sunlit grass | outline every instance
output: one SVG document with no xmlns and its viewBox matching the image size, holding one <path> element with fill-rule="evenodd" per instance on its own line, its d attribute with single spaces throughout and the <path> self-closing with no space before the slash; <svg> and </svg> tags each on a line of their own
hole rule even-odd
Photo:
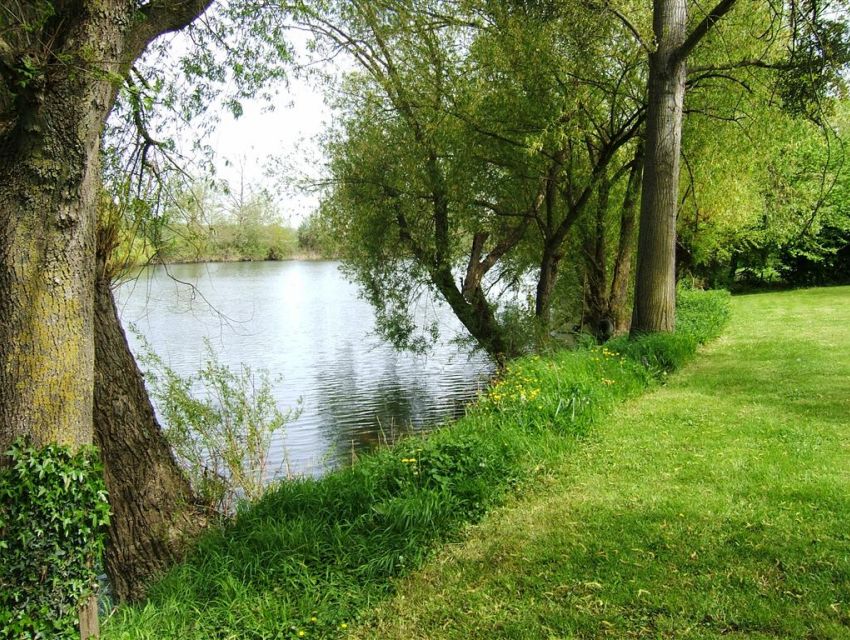
<svg viewBox="0 0 850 640">
<path fill-rule="evenodd" d="M 585 443 L 507 506 L 496 510 L 467 536 L 463 544 L 449 547 L 399 586 L 399 592 L 351 635 L 358 638 L 701 638 L 850 638 L 850 289 L 845 287 L 741 297 L 733 300 L 733 322 L 722 339 L 708 347 L 692 366 L 670 379 L 668 384 L 628 402 L 599 422 Z"/>
<path fill-rule="evenodd" d="M 356 465 L 321 478 L 283 483 L 225 528 L 204 536 L 193 555 L 151 590 L 149 602 L 135 608 L 120 608 L 105 625 L 105 638 L 269 638 L 336 637 L 344 634 L 396 589 L 396 579 L 423 565 L 440 543 L 463 539 L 465 528 L 516 492 L 516 486 L 533 487 L 583 448 L 581 437 L 621 399 L 632 397 L 692 356 L 697 342 L 713 335 L 725 319 L 727 302 L 724 294 L 686 294 L 681 312 L 687 330 L 680 337 L 626 342 L 539 358 L 530 357 L 514 362 L 464 419 L 423 439 L 415 437 L 361 459 Z"/>
</svg>

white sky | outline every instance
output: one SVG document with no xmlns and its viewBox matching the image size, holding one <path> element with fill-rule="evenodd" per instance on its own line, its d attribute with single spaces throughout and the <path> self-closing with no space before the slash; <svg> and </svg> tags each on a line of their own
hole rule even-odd
<svg viewBox="0 0 850 640">
<path fill-rule="evenodd" d="M 227 180 L 235 189 L 243 172 L 246 186 L 269 188 L 274 193 L 280 193 L 279 212 L 285 223 L 296 226 L 318 207 L 318 197 L 284 185 L 281 167 L 288 167 L 287 175 L 291 181 L 308 175 L 313 178 L 319 177 L 324 162 L 317 138 L 331 122 L 331 110 L 325 105 L 322 90 L 309 80 L 295 75 L 294 70 L 289 70 L 288 84 L 268 87 L 277 96 L 270 102 L 261 99 L 241 101 L 243 112 L 239 118 L 234 118 L 229 111 L 220 106 L 213 108 L 212 118 L 216 120 L 213 132 L 204 134 L 192 127 L 177 135 L 186 153 L 192 146 L 192 137 L 203 136 L 203 144 L 213 149 L 216 178 Z M 307 33 L 292 31 L 288 35 L 297 59 L 303 64 L 307 59 Z M 189 50 L 184 34 L 177 33 L 168 42 L 169 54 L 177 59 Z M 266 174 L 267 168 L 273 161 L 279 174 L 272 179 Z M 333 70 L 325 66 L 324 71 Z"/>
<path fill-rule="evenodd" d="M 222 115 L 221 122 L 208 141 L 216 153 L 216 166 L 218 175 L 234 184 L 238 183 L 241 163 L 245 168 L 246 184 L 273 186 L 264 173 L 267 164 L 273 157 L 279 157 L 299 171 L 315 173 L 321 153 L 315 139 L 331 121 L 331 112 L 325 105 L 320 91 L 302 79 L 292 79 L 287 88 L 281 88 L 274 111 L 266 111 L 266 105 L 258 101 L 244 103 L 244 114 L 236 120 L 229 114 Z M 280 211 L 285 221 L 295 226 L 316 208 L 317 200 L 315 196 L 290 193 L 285 202 L 280 202 Z"/>
</svg>

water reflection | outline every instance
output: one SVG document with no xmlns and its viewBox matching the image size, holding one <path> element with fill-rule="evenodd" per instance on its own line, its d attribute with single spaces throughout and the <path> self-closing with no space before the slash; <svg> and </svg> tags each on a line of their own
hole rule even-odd
<svg viewBox="0 0 850 640">
<path fill-rule="evenodd" d="M 282 407 L 293 407 L 301 400 L 302 415 L 288 427 L 285 437 L 272 446 L 273 468 L 281 465 L 292 473 L 319 473 L 328 467 L 347 462 L 353 455 L 406 432 L 423 430 L 457 414 L 485 383 L 493 368 L 482 354 L 471 354 L 448 341 L 438 345 L 428 357 L 399 354 L 372 334 L 375 319 L 370 306 L 358 297 L 355 287 L 341 278 L 335 262 L 288 262 L 186 265 L 146 269 L 136 281 L 123 285 L 118 292 L 123 323 L 134 323 L 156 351 L 180 374 L 193 374 L 202 363 L 204 337 L 211 339 L 223 362 L 235 367 L 241 362 L 283 377 L 283 382 L 274 386 L 275 398 Z M 434 311 L 447 337 L 461 328 L 446 308 L 434 304 Z M 131 348 L 140 348 L 131 334 Z"/>
</svg>

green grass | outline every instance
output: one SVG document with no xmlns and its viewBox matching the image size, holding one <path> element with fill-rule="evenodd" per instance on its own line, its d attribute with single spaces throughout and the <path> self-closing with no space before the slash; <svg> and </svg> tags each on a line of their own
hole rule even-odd
<svg viewBox="0 0 850 640">
<path fill-rule="evenodd" d="M 540 481 L 471 530 L 462 544 L 447 547 L 421 570 L 399 582 L 397 595 L 384 603 L 350 635 L 357 638 L 510 638 L 514 639 L 569 638 L 850 638 L 850 287 L 745 296 L 733 299 L 733 321 L 722 338 L 706 348 L 694 364 L 661 387 L 621 405 L 594 429 L 590 437 Z"/>
<path fill-rule="evenodd" d="M 151 589 L 149 602 L 134 608 L 119 608 L 104 625 L 104 638 L 253 638 L 340 637 L 395 591 L 396 580 L 424 564 L 440 544 L 463 539 L 466 527 L 518 492 L 517 486 L 534 487 L 586 447 L 581 437 L 620 401 L 634 396 L 692 357 L 697 343 L 717 333 L 725 318 L 729 300 L 725 294 L 692 292 L 681 296 L 680 322 L 684 330 L 680 336 L 616 342 L 608 347 L 559 353 L 547 358 L 530 357 L 517 361 L 462 420 L 423 439 L 411 439 L 362 459 L 358 464 L 320 479 L 283 483 L 226 527 L 205 535 L 190 558 Z"/>
</svg>

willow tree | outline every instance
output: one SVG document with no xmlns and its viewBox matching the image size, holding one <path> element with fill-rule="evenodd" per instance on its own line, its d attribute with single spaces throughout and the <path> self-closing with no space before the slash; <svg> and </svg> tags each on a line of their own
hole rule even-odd
<svg viewBox="0 0 850 640">
<path fill-rule="evenodd" d="M 547 335 L 558 271 L 577 221 L 589 207 L 596 188 L 609 169 L 630 162 L 643 119 L 641 53 L 625 35 L 623 25 L 606 12 L 582 7 L 554 11 L 541 6 L 485 3 L 466 4 L 464 14 L 444 15 L 440 1 L 428 4 L 390 1 L 375 3 L 343 3 L 332 17 L 317 11 L 304 20 L 327 48 L 348 50 L 360 68 L 347 77 L 339 96 L 345 113 L 329 146 L 331 183 L 326 208 L 342 239 L 346 263 L 376 308 L 384 334 L 403 347 L 415 328 L 410 315 L 422 290 L 429 289 L 445 300 L 479 346 L 498 359 L 514 355 L 533 339 L 532 326 Z M 515 284 L 534 280 L 531 309 L 517 298 Z M 522 332 L 512 331 L 511 320 L 522 317 Z M 511 304 L 519 313 L 503 313 Z"/>
</svg>

